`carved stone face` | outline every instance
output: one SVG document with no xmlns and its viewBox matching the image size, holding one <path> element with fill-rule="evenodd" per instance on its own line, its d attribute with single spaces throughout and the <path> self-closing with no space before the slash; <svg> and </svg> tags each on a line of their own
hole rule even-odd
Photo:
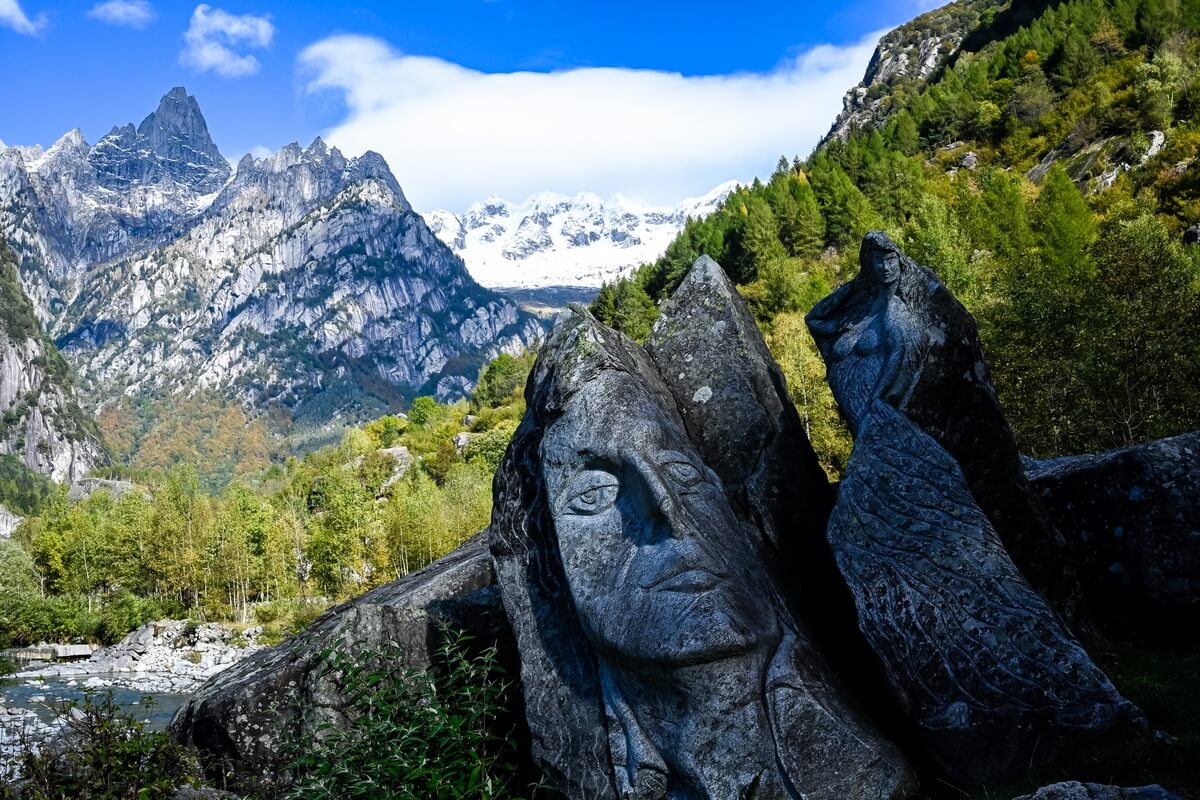
<svg viewBox="0 0 1200 800">
<path fill-rule="evenodd" d="M 761 641 L 779 635 L 779 623 L 765 588 L 766 580 L 734 518 L 717 478 L 700 460 L 683 433 L 638 384 L 614 371 L 594 379 L 568 403 L 565 413 L 548 428 L 543 439 L 543 478 L 570 592 L 585 630 L 594 647 L 610 659 L 697 664 L 750 650 Z"/>
<path fill-rule="evenodd" d="M 876 250 L 872 255 L 871 267 L 876 278 L 884 285 L 890 285 L 896 282 L 900 276 L 900 260 L 898 254 L 893 251 L 885 250 Z"/>
</svg>

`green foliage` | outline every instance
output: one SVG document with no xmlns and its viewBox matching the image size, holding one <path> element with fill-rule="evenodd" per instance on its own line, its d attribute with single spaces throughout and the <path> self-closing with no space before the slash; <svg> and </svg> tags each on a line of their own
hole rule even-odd
<svg viewBox="0 0 1200 800">
<path fill-rule="evenodd" d="M 489 473 L 494 473 L 498 468 L 517 426 L 516 421 L 501 423 L 494 428 L 473 437 L 467 445 L 464 452 L 464 460 L 469 464 L 478 465 Z"/>
<path fill-rule="evenodd" d="M 902 77 L 867 89 L 890 116 L 880 128 L 868 126 L 822 144 L 805 162 L 781 160 L 769 181 L 741 188 L 708 218 L 690 221 L 662 258 L 601 293 L 593 308 L 599 318 L 641 335 L 695 258 L 705 253 L 720 262 L 749 302 L 802 405 L 823 464 L 835 475 L 844 456 L 842 442 L 817 397 L 811 342 L 796 316 L 854 271 L 859 240 L 865 229 L 887 229 L 919 263 L 932 267 L 976 318 L 1001 400 L 1024 449 L 1041 457 L 1105 449 L 1196 428 L 1200 363 L 1196 353 L 1196 256 L 1178 242 L 1183 228 L 1200 222 L 1200 126 L 1193 121 L 1200 108 L 1200 4 L 1168 0 L 1070 0 L 1016 7 L 976 1 L 951 4 L 889 34 L 895 49 L 915 59 L 917 46 L 932 30 L 966 27 L 963 48 L 925 83 Z M 1166 134 L 1160 155 L 1144 161 L 1154 129 Z M 1050 154 L 1055 162 L 1049 170 L 1030 171 Z M 961 163 L 968 150 L 976 154 L 974 169 Z"/>
<path fill-rule="evenodd" d="M 69 731 L 61 746 L 44 748 L 40 752 L 27 745 L 20 757 L 20 797 L 27 800 L 59 800 L 64 797 L 79 800 L 148 800 L 172 797 L 180 785 L 197 783 L 200 769 L 194 755 L 168 733 L 148 731 L 147 724 L 121 709 L 113 700 L 111 690 L 102 696 L 86 695 L 81 704 L 70 703 L 60 711 Z M 145 697 L 139 710 L 144 711 L 153 706 L 153 698 Z M 0 797 L 16 797 L 13 788 L 0 789 Z"/>
<path fill-rule="evenodd" d="M 434 398 L 427 396 L 421 396 L 414 399 L 408 413 L 409 422 L 414 425 L 423 426 L 427 425 L 436 414 L 438 404 Z"/>
<path fill-rule="evenodd" d="M 24 345 L 25 341 L 32 340 L 39 345 L 42 353 L 29 365 L 43 372 L 43 380 L 22 400 L 11 404 L 0 417 L 0 438 L 6 438 L 12 428 L 23 421 L 39 399 L 41 392 L 62 389 L 66 395 L 65 407 L 61 410 L 46 408 L 51 423 L 70 441 L 78 441 L 97 434 L 96 424 L 73 399 L 70 391 L 73 381 L 70 369 L 51 339 L 47 336 L 31 302 L 26 296 L 20 283 L 17 261 L 4 239 L 0 237 L 0 344 Z M 0 474 L 0 503 L 4 500 L 5 481 L 12 476 L 4 469 Z"/>
<path fill-rule="evenodd" d="M 471 401 L 472 408 L 476 410 L 484 407 L 495 408 L 516 402 L 518 393 L 522 391 L 537 354 L 532 351 L 528 351 L 517 357 L 503 353 L 490 363 L 481 373 Z"/>
<path fill-rule="evenodd" d="M 378 448 L 389 448 L 395 445 L 407 426 L 407 422 L 400 417 L 393 415 L 387 415 L 366 424 L 364 429 Z"/>
<path fill-rule="evenodd" d="M 9 341 L 20 343 L 29 338 L 37 339 L 42 337 L 42 327 L 38 321 L 32 305 L 26 296 L 19 282 L 16 259 L 3 239 L 0 239 L 0 333 Z"/>
<path fill-rule="evenodd" d="M 79 502 L 69 502 L 64 488 L 45 496 L 11 541 L 0 543 L 0 646 L 48 640 L 114 641 L 149 619 L 183 615 L 248 623 L 254 618 L 266 620 L 268 638 L 278 639 L 297 630 L 332 601 L 358 593 L 427 565 L 487 526 L 491 515 L 491 479 L 525 406 L 518 388 L 532 357 L 504 357 L 497 367 L 483 370 L 491 377 L 477 415 L 468 418 L 468 403 L 439 404 L 431 398 L 417 399 L 415 421 L 392 416 L 346 431 L 339 442 L 259 473 L 256 480 L 234 478 L 215 491 L 197 469 L 183 464 L 166 470 L 118 470 L 113 477 L 135 478 L 135 487 L 115 499 L 102 490 Z M 396 458 L 382 447 L 404 447 L 414 462 L 399 479 Z M 461 456 L 453 439 L 470 426 L 470 445 Z"/>
<path fill-rule="evenodd" d="M 410 800 L 512 797 L 517 783 L 514 742 L 502 725 L 511 685 L 504 677 L 494 646 L 472 655 L 468 636 L 443 632 L 445 640 L 439 651 L 440 672 L 396 668 L 404 659 L 398 647 L 369 652 L 341 646 L 323 654 L 322 675 L 331 678 L 345 701 L 344 721 L 319 723 L 315 735 L 293 745 L 296 781 L 286 795 L 287 800 Z"/>
<path fill-rule="evenodd" d="M 658 315 L 658 309 L 642 285 L 638 280 L 621 279 L 614 284 L 603 286 L 592 306 L 592 311 L 600 321 L 640 342 L 645 341 Z"/>
<path fill-rule="evenodd" d="M 178 466 L 186 466 L 194 470 L 208 490 L 217 492 L 233 480 L 262 472 L 285 456 L 284 436 L 275 435 L 290 428 L 290 421 L 281 419 L 274 411 L 252 418 L 240 405 L 215 392 L 199 392 L 188 397 L 178 396 L 132 400 L 123 396 L 104 405 L 97 414 L 97 421 L 114 458 L 128 464 L 135 473 L 161 473 Z"/>
<path fill-rule="evenodd" d="M 0 454 L 0 504 L 19 515 L 25 516 L 36 514 L 47 500 L 51 492 L 52 482 L 45 476 L 28 469 L 15 456 L 8 454 Z"/>
<path fill-rule="evenodd" d="M 825 365 L 808 332 L 802 314 L 788 313 L 777 316 L 766 337 L 767 343 L 783 371 L 791 398 L 799 413 L 807 435 L 817 454 L 822 466 L 832 480 L 839 480 L 848 460 L 852 447 L 852 439 L 839 414 L 837 406 L 827 382 Z"/>
</svg>

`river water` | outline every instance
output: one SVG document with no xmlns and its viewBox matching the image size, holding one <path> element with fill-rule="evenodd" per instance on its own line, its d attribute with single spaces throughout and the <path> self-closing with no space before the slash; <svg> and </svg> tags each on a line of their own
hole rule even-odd
<svg viewBox="0 0 1200 800">
<path fill-rule="evenodd" d="M 137 719 L 148 721 L 150 730 L 163 730 L 175 712 L 190 696 L 182 694 L 145 693 L 121 686 L 88 688 L 83 685 L 89 678 L 112 679 L 119 676 L 98 674 L 70 678 L 48 677 L 31 684 L 30 679 L 7 679 L 0 686 L 0 694 L 9 708 L 26 708 L 35 711 L 42 720 L 49 722 L 66 701 L 82 702 L 86 692 L 90 692 L 96 697 L 102 697 L 111 688 L 114 701 L 124 710 L 134 713 Z M 147 716 L 147 707 L 143 701 L 147 695 L 153 701 Z M 127 673 L 118 677 L 126 682 L 130 677 Z"/>
</svg>

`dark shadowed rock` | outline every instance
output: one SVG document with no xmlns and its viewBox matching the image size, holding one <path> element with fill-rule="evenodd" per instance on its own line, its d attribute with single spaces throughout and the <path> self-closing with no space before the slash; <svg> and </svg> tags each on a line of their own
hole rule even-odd
<svg viewBox="0 0 1200 800">
<path fill-rule="evenodd" d="M 958 464 L 935 440 L 887 403 L 879 400 L 859 419 L 857 438 L 829 525 L 829 540 L 858 607 L 859 625 L 881 662 L 898 699 L 917 726 L 925 747 L 940 767 L 959 785 L 979 786 L 1006 778 L 1054 756 L 1062 745 L 1082 735 L 1101 732 L 1138 711 L 1125 701 L 1014 566 L 989 521 L 976 504 Z"/>
<path fill-rule="evenodd" d="M 1125 788 L 1096 784 L 1086 784 L 1075 781 L 1069 781 L 1044 787 L 1031 794 L 1015 798 L 1015 800 L 1182 800 L 1179 796 L 1167 791 L 1158 785 L 1130 788 Z"/>
<path fill-rule="evenodd" d="M 859 276 L 817 304 L 806 319 L 827 366 L 830 386 L 853 432 L 874 401 L 881 397 L 939 442 L 961 466 L 972 493 L 1022 572 L 1068 616 L 1073 612 L 1077 586 L 1064 558 L 1065 542 L 1027 483 L 1011 428 L 1002 411 L 984 359 L 975 322 L 932 271 L 908 259 L 884 233 L 874 231 L 863 238 Z"/>
<path fill-rule="evenodd" d="M 742 521 L 760 532 L 761 560 L 792 606 L 798 624 L 814 637 L 840 677 L 863 704 L 883 723 L 893 723 L 899 717 L 871 654 L 857 630 L 854 604 L 838 571 L 826 537 L 826 526 L 835 495 L 810 443 L 801 420 L 789 396 L 785 380 L 747 306 L 722 268 L 708 256 L 701 256 L 661 310 L 646 347 L 685 424 L 689 439 L 722 481 L 732 508 Z M 909 731 L 887 725 L 894 741 L 904 742 L 912 738 Z"/>
<path fill-rule="evenodd" d="M 507 647 L 507 627 L 484 535 L 478 535 L 451 554 L 420 571 L 383 586 L 325 612 L 304 631 L 273 648 L 260 651 L 207 681 L 175 716 L 170 727 L 180 740 L 198 748 L 211 778 L 233 775 L 233 789 L 248 791 L 286 781 L 285 769 L 288 756 L 280 750 L 286 736 L 298 740 L 313 736 L 321 722 L 338 721 L 343 702 L 332 676 L 321 675 L 321 652 L 341 642 L 356 650 L 378 650 L 386 646 L 398 646 L 403 654 L 403 666 L 430 667 L 440 644 L 435 620 L 444 620 L 474 635 L 485 645 L 495 642 Z"/>
<path fill-rule="evenodd" d="M 759 797 L 840 799 L 901 797 L 915 785 L 897 749 L 881 739 L 846 699 L 821 658 L 795 625 L 762 563 L 757 533 L 736 519 L 718 475 L 707 467 L 688 436 L 669 391 L 642 348 L 579 310 L 561 319 L 541 353 L 526 390 L 527 411 L 498 473 L 491 535 L 498 580 L 520 654 L 522 685 L 535 762 L 551 789 L 573 798 L 735 798 L 756 783 Z"/>
<path fill-rule="evenodd" d="M 740 515 L 757 523 L 767 540 L 778 552 L 791 553 L 801 537 L 822 541 L 834 494 L 787 393 L 785 380 L 747 307 L 723 269 L 708 256 L 700 257 L 663 308 L 646 346 L 683 419 L 688 435 L 707 465 L 719 475 Z"/>
<path fill-rule="evenodd" d="M 1100 455 L 1064 458 L 1028 464 L 1031 483 L 1075 551 L 1081 585 L 1096 619 L 1114 632 L 1137 635 L 1156 634 L 1175 637 L 1180 630 L 1196 630 L 1200 624 L 1200 431 L 1117 450 Z"/>
</svg>

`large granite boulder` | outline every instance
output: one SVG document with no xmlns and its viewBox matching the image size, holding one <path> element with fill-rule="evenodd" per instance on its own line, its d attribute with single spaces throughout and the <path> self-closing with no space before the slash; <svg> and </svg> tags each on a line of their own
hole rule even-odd
<svg viewBox="0 0 1200 800">
<path fill-rule="evenodd" d="M 860 628 L 882 664 L 897 699 L 917 726 L 923 745 L 936 764 L 960 786 L 981 786 L 1011 777 L 1054 756 L 1066 744 L 1082 736 L 1099 733 L 1140 714 L 1119 693 L 1012 563 L 990 522 L 974 500 L 962 470 L 946 450 L 894 407 L 879 398 L 859 420 L 857 436 L 827 532 L 838 563 L 857 605 Z"/>
<path fill-rule="evenodd" d="M 737 519 L 722 482 L 690 440 L 671 393 L 641 347 L 577 310 L 558 323 L 540 355 L 526 390 L 527 411 L 497 475 L 491 538 L 499 585 L 521 659 L 521 680 L 535 763 L 550 788 L 571 798 L 735 798 L 757 787 L 758 797 L 841 799 L 902 797 L 916 785 L 904 760 L 850 702 L 822 659 L 794 621 L 762 562 L 761 534 Z"/>
<path fill-rule="evenodd" d="M 1124 788 L 1107 785 L 1081 783 L 1077 781 L 1068 781 L 1040 788 L 1036 792 L 1013 799 L 1016 800 L 1181 800 L 1179 796 L 1167 791 L 1160 786 L 1156 785 L 1132 788 Z"/>
<path fill-rule="evenodd" d="M 1200 629 L 1200 431 L 1126 448 L 1098 455 L 1077 456 L 1027 464 L 1031 483 L 1074 550 L 1081 585 L 1097 621 L 1112 632 L 1127 635 L 1178 635 L 1178 631 Z"/>
<path fill-rule="evenodd" d="M 930 269 L 913 263 L 883 232 L 873 232 L 864 237 L 860 253 L 860 271 L 855 278 L 815 305 L 806 320 L 826 363 L 831 387 L 853 433 L 876 399 L 884 399 L 931 436 L 960 464 L 972 493 L 1023 574 L 1069 616 L 1073 616 L 1077 590 L 1062 537 L 1027 483 L 1013 433 L 998 402 L 981 346 L 975 321 Z"/>
<path fill-rule="evenodd" d="M 719 475 L 739 515 L 754 520 L 771 546 L 785 556 L 823 542 L 825 526 L 835 495 L 806 435 L 803 424 L 788 395 L 784 376 L 770 353 L 754 319 L 725 271 L 708 256 L 701 256 L 661 310 L 646 348 L 677 406 L 689 436 L 707 465 Z"/>
<path fill-rule="evenodd" d="M 322 670 L 322 652 L 338 645 L 362 652 L 398 647 L 404 666 L 428 668 L 434 665 L 440 644 L 438 623 L 443 620 L 474 635 L 480 645 L 499 644 L 508 659 L 512 657 L 510 640 L 485 536 L 479 534 L 454 552 L 422 570 L 375 589 L 325 612 L 302 633 L 279 645 L 258 652 L 207 681 L 175 715 L 170 727 L 180 740 L 199 749 L 207 774 L 214 780 L 231 780 L 230 788 L 249 793 L 288 783 L 286 742 L 313 736 L 322 723 L 339 721 L 344 700 L 334 677 Z"/>
</svg>

